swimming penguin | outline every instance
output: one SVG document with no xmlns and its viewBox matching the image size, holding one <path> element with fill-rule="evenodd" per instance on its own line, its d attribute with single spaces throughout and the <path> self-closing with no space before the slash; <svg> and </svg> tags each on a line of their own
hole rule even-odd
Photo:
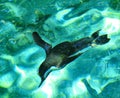
<svg viewBox="0 0 120 98">
<path fill-rule="evenodd" d="M 99 30 L 94 33 L 93 33 L 91 37 L 87 37 L 80 39 L 76 41 L 71 42 L 67 41 L 63 42 L 59 44 L 54 47 L 53 47 L 49 44 L 47 43 L 43 40 L 42 39 L 38 34 L 37 32 L 33 32 L 33 36 L 34 40 L 36 43 L 36 44 L 45 49 L 46 53 L 46 58 L 44 62 L 40 65 L 39 70 L 39 76 L 41 77 L 41 81 L 40 86 L 49 74 L 50 72 L 48 74 L 47 72 L 49 69 L 54 66 L 59 69 L 63 68 L 63 67 L 74 60 L 82 54 L 83 53 L 79 53 L 75 55 L 72 54 L 74 54 L 81 50 L 90 46 L 92 46 L 92 44 L 94 44 L 101 45 L 106 43 L 111 39 L 107 38 L 107 34 L 99 36 Z M 74 56 L 71 56 L 72 55 Z M 47 73 L 47 76 L 46 74 Z"/>
</svg>

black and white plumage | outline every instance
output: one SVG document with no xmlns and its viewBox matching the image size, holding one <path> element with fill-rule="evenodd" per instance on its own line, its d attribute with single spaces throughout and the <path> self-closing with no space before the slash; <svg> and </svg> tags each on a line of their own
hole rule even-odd
<svg viewBox="0 0 120 98">
<path fill-rule="evenodd" d="M 82 54 L 83 53 L 79 53 L 75 55 L 72 54 L 76 54 L 75 53 L 90 46 L 94 43 L 94 44 L 101 45 L 106 43 L 111 39 L 107 38 L 107 34 L 99 36 L 99 30 L 97 31 L 90 36 L 92 37 L 87 37 L 80 39 L 76 41 L 71 42 L 67 41 L 61 43 L 52 48 L 52 46 L 51 45 L 47 43 L 43 40 L 42 39 L 37 32 L 33 32 L 33 37 L 36 43 L 36 44 L 45 49 L 46 53 L 46 58 L 44 62 L 40 65 L 39 70 L 39 76 L 41 77 L 41 81 L 40 85 L 42 84 L 45 79 L 46 79 L 50 72 L 45 75 L 48 70 L 53 66 L 57 67 L 59 69 L 63 68 L 66 65 L 74 60 Z M 71 56 L 72 55 L 74 56 Z"/>
</svg>

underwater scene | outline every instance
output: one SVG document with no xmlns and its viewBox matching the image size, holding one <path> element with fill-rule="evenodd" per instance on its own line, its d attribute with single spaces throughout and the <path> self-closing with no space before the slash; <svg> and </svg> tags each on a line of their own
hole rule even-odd
<svg viewBox="0 0 120 98">
<path fill-rule="evenodd" d="M 0 0 L 0 98 L 120 98 L 120 0 Z"/>
</svg>

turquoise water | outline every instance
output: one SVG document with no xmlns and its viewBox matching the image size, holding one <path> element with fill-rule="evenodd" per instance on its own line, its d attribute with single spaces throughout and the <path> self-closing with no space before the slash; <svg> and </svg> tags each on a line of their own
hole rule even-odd
<svg viewBox="0 0 120 98">
<path fill-rule="evenodd" d="M 120 62 L 120 36 L 120 0 L 63 0 L 65 1 L 57 0 L 0 0 L 0 98 L 120 98 Z M 40 87 L 38 87 L 41 81 L 41 79 L 38 74 L 39 67 L 45 59 L 46 55 L 45 50 L 41 47 L 37 45 L 33 39 L 32 33 L 35 31 L 39 33 L 43 40 L 52 45 L 53 47 L 65 41 L 75 41 L 82 38 L 89 37 L 97 30 L 100 30 L 100 35 L 107 34 L 110 41 L 103 45 L 97 45 L 90 48 L 83 54 L 73 61 L 68 64 L 63 68 L 59 70 L 52 71 Z"/>
</svg>

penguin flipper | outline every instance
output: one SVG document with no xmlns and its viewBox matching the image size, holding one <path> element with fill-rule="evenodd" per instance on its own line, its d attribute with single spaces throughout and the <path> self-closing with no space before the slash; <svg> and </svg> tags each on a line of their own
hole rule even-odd
<svg viewBox="0 0 120 98">
<path fill-rule="evenodd" d="M 46 53 L 50 52 L 49 51 L 52 47 L 52 46 L 43 40 L 42 39 L 37 32 L 33 32 L 32 37 L 33 35 L 33 38 L 37 45 L 38 45 L 45 49 Z"/>
</svg>

